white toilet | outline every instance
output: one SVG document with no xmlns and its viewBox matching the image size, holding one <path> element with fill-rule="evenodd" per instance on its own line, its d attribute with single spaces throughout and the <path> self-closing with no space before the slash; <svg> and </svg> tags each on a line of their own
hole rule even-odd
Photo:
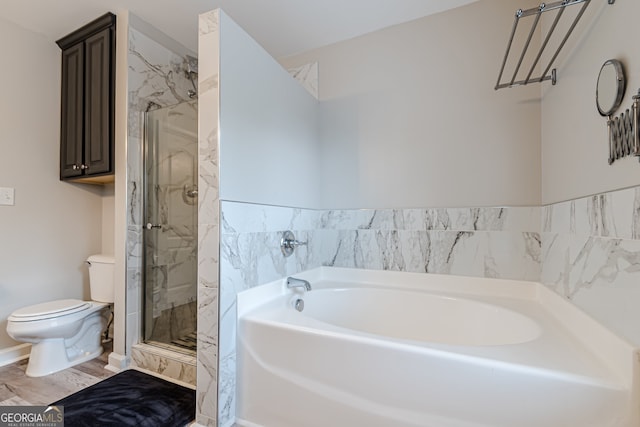
<svg viewBox="0 0 640 427">
<path fill-rule="evenodd" d="M 106 309 L 114 300 L 114 257 L 105 255 L 93 255 L 88 258 L 91 297 L 93 301 L 85 301 L 74 299 L 57 300 L 30 306 L 15 311 L 8 317 L 7 334 L 17 341 L 32 343 L 26 374 L 32 377 L 44 376 L 67 368 L 99 356 L 103 350 L 101 345 L 102 333 L 107 327 L 108 314 Z"/>
</svg>

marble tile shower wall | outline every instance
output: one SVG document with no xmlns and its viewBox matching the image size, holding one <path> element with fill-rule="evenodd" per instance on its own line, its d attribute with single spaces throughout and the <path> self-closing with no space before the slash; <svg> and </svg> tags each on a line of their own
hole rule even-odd
<svg viewBox="0 0 640 427">
<path fill-rule="evenodd" d="M 624 337 L 636 346 L 640 347 L 640 309 L 640 222 L 640 187 L 636 187 L 555 204 L 542 207 L 542 265 L 541 282 L 567 298 L 613 331 Z"/>
<path fill-rule="evenodd" d="M 126 353 L 130 354 L 131 346 L 139 341 L 139 336 L 141 313 L 141 286 L 143 245 L 142 241 L 143 221 L 142 190 L 143 136 L 144 114 L 152 102 L 159 107 L 169 106 L 190 100 L 186 92 L 192 88 L 191 83 L 185 76 L 183 71 L 186 58 L 172 51 L 133 28 L 129 28 L 128 77 L 129 92 L 128 97 L 127 198 L 127 279 L 127 332 Z"/>
<path fill-rule="evenodd" d="M 220 425 L 227 426 L 234 420 L 236 353 L 235 342 L 236 296 L 238 292 L 319 266 L 330 266 L 435 273 L 533 280 L 538 280 L 540 272 L 540 208 L 481 208 L 374 210 L 309 210 L 223 201 L 221 205 L 220 303 L 221 323 L 220 331 L 219 414 Z M 291 257 L 284 258 L 278 246 L 284 230 L 292 230 L 298 240 L 307 241 L 307 246 L 298 247 Z"/>
</svg>

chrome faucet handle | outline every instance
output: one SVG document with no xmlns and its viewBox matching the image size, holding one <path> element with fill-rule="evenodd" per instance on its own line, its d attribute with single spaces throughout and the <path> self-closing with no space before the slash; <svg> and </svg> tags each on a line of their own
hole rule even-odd
<svg viewBox="0 0 640 427">
<path fill-rule="evenodd" d="M 296 240 L 294 234 L 289 229 L 283 233 L 283 236 L 280 243 L 280 247 L 282 252 L 285 257 L 292 255 L 294 251 L 297 246 L 305 246 L 309 243 Z"/>
</svg>

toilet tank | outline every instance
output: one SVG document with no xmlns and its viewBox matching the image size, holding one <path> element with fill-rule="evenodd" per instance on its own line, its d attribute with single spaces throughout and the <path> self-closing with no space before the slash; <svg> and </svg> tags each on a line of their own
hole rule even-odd
<svg viewBox="0 0 640 427">
<path fill-rule="evenodd" d="M 90 290 L 92 300 L 100 302 L 110 303 L 114 303 L 114 257 L 110 255 L 104 255 L 100 254 L 88 257 L 87 262 L 89 268 Z"/>
</svg>

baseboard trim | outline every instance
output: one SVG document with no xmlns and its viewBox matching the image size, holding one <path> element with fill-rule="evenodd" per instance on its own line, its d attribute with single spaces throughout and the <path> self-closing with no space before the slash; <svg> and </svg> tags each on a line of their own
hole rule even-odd
<svg viewBox="0 0 640 427">
<path fill-rule="evenodd" d="M 233 426 L 238 427 L 264 427 L 261 425 L 257 424 L 241 419 L 236 419 L 235 422 L 236 423 L 231 425 Z"/>
<path fill-rule="evenodd" d="M 110 352 L 108 359 L 108 363 L 104 368 L 108 370 L 114 372 L 119 372 L 124 369 L 125 369 L 129 366 L 130 362 L 129 357 L 114 352 Z"/>
<path fill-rule="evenodd" d="M 28 358 L 30 353 L 31 345 L 32 344 L 24 343 L 15 346 L 0 350 L 0 366 L 5 366 L 18 361 Z"/>
</svg>

